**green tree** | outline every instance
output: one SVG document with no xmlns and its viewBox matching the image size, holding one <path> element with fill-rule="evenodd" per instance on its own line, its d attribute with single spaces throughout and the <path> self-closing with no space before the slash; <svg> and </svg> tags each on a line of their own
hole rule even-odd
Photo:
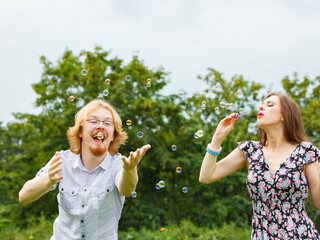
<svg viewBox="0 0 320 240">
<path fill-rule="evenodd" d="M 320 75 L 314 79 L 310 79 L 309 77 L 305 76 L 301 79 L 299 79 L 298 74 L 294 73 L 292 78 L 286 76 L 282 81 L 283 87 L 287 95 L 291 97 L 299 104 L 301 111 L 302 118 L 306 133 L 312 143 L 313 142 L 320 149 Z M 315 208 L 310 197 L 306 202 L 306 207 L 308 214 L 319 231 L 320 225 L 320 211 Z"/>
<path fill-rule="evenodd" d="M 301 80 L 298 78 L 298 74 L 296 72 L 291 80 L 287 75 L 282 81 L 283 87 L 287 95 L 291 97 L 298 103 L 300 107 L 304 125 L 306 133 L 312 142 L 316 144 L 320 149 L 320 76 L 315 78 L 313 80 L 306 76 Z"/>
<path fill-rule="evenodd" d="M 139 178 L 136 198 L 127 198 L 119 225 L 120 229 L 126 230 L 130 227 L 137 229 L 145 228 L 154 229 L 172 224 L 178 224 L 184 219 L 190 220 L 198 226 L 216 226 L 223 227 L 225 223 L 234 223 L 247 229 L 251 225 L 252 209 L 245 183 L 247 170 L 245 167 L 233 174 L 213 184 L 206 185 L 198 183 L 199 173 L 206 146 L 210 141 L 219 121 L 232 112 L 247 111 L 247 115 L 240 117 L 234 129 L 222 145 L 221 159 L 237 147 L 237 142 L 247 140 L 257 140 L 256 116 L 258 107 L 266 93 L 263 85 L 245 80 L 240 74 L 226 80 L 221 73 L 210 67 L 206 75 L 198 77 L 207 84 L 207 90 L 189 96 L 182 91 L 165 97 L 160 93 L 168 83 L 168 74 L 162 68 L 150 69 L 135 55 L 127 65 L 116 57 L 110 57 L 110 53 L 97 46 L 93 52 L 83 51 L 78 55 L 67 49 L 57 62 L 53 63 L 44 57 L 40 59 L 43 69 L 41 80 L 32 86 L 37 95 L 36 106 L 41 109 L 40 115 L 15 113 L 16 121 L 0 127 L 0 185 L 1 195 L 0 211 L 1 215 L 0 227 L 10 226 L 23 228 L 40 220 L 45 216 L 49 219 L 53 219 L 57 213 L 56 191 L 47 194 L 32 204 L 23 205 L 18 203 L 18 193 L 24 182 L 35 176 L 36 172 L 49 161 L 56 151 L 70 148 L 65 131 L 74 124 L 75 113 L 88 102 L 100 95 L 117 109 L 122 119 L 124 129 L 128 132 L 129 140 L 118 150 L 124 155 L 148 142 L 152 147 L 138 166 Z M 283 81 L 285 91 L 297 101 L 302 108 L 303 120 L 308 134 L 319 147 L 319 81 L 320 77 L 312 81 L 304 79 L 302 83 L 295 77 L 293 81 L 286 77 Z M 310 213 L 319 226 L 319 215 L 312 207 Z M 157 190 L 154 185 L 161 180 L 165 181 L 165 187 Z M 203 130 L 203 137 L 194 138 L 194 134 L 199 130 Z M 140 139 L 136 135 L 139 130 L 145 135 Z M 87 69 L 88 75 L 81 75 L 81 69 Z M 132 126 L 125 125 L 126 120 L 131 120 Z M 178 166 L 182 168 L 182 173 L 175 172 Z M 189 188 L 187 193 L 182 192 L 183 187 Z M 124 80 L 127 75 L 132 76 L 131 80 Z M 177 145 L 177 150 L 172 150 L 171 145 Z M 74 101 L 69 101 L 70 96 L 74 96 Z M 106 84 L 106 79 L 110 79 L 110 84 Z M 219 106 L 219 113 L 214 109 Z M 146 84 L 151 80 L 151 86 Z"/>
</svg>

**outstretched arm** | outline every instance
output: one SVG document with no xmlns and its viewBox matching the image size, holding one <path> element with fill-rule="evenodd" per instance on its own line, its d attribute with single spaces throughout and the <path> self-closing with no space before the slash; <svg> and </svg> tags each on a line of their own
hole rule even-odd
<svg viewBox="0 0 320 240">
<path fill-rule="evenodd" d="M 247 163 L 247 162 L 241 151 L 237 147 L 226 157 L 217 163 L 217 155 L 209 154 L 211 153 L 206 153 L 204 158 L 202 164 L 200 172 L 199 181 L 206 184 L 211 183 L 229 175 L 237 170 L 242 166 Z M 210 148 L 219 150 L 224 139 L 232 130 L 237 119 L 235 118 L 236 114 L 232 113 L 227 117 L 221 120 L 218 125 L 215 133 L 209 146 Z"/>
<path fill-rule="evenodd" d="M 119 191 L 121 195 L 128 197 L 132 194 L 131 193 L 135 190 L 138 180 L 137 166 L 147 150 L 151 148 L 151 145 L 147 144 L 148 145 L 144 145 L 141 149 L 139 148 L 134 152 L 130 152 L 130 156 L 128 158 L 124 156 L 122 156 L 123 166 L 123 170 L 117 178 L 116 180 L 116 184 Z"/>
<path fill-rule="evenodd" d="M 48 171 L 48 173 L 44 175 L 38 176 L 26 182 L 22 188 L 19 193 L 19 201 L 22 203 L 29 203 L 34 201 L 38 199 L 49 191 L 50 191 L 53 185 L 63 178 L 63 176 L 59 174 L 62 169 L 60 165 L 62 164 L 60 153 L 56 153 L 51 162 Z"/>
</svg>

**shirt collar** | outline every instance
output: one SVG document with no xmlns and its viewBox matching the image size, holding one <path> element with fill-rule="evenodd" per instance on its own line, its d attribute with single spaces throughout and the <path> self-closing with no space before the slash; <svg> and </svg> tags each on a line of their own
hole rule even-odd
<svg viewBox="0 0 320 240">
<path fill-rule="evenodd" d="M 108 166 L 108 162 L 109 162 L 111 158 L 111 154 L 108 152 L 104 160 L 100 163 L 98 167 L 99 167 L 99 166 L 105 170 L 106 170 Z"/>
<path fill-rule="evenodd" d="M 77 154 L 74 159 L 72 166 L 72 168 L 83 167 L 84 167 L 82 162 L 81 159 L 80 154 Z"/>
<path fill-rule="evenodd" d="M 74 159 L 73 163 L 72 168 L 85 168 L 81 160 L 80 154 L 77 154 L 75 158 Z M 100 167 L 105 170 L 106 170 L 108 166 L 108 162 L 109 162 L 112 156 L 112 155 L 108 152 L 105 158 L 97 167 L 97 168 Z"/>
</svg>

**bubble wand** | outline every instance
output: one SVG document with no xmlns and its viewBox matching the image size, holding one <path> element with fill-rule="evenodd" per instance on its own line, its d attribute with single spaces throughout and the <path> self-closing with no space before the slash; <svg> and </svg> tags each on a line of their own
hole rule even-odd
<svg viewBox="0 0 320 240">
<path fill-rule="evenodd" d="M 241 114 L 235 114 L 234 118 L 236 118 L 236 119 L 240 117 L 241 116 L 247 115 L 248 113 L 249 112 L 245 112 Z"/>
</svg>

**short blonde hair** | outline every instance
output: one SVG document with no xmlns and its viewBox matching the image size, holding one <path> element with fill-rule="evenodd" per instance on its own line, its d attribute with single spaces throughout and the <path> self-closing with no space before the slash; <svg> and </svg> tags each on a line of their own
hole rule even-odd
<svg viewBox="0 0 320 240">
<path fill-rule="evenodd" d="M 123 131 L 122 126 L 122 121 L 118 113 L 117 113 L 112 105 L 100 99 L 95 99 L 90 102 L 77 112 L 75 116 L 75 122 L 74 126 L 68 128 L 67 134 L 70 146 L 70 149 L 73 153 L 78 154 L 81 152 L 81 143 L 82 139 L 79 136 L 80 130 L 81 132 L 82 127 L 86 122 L 87 118 L 90 113 L 98 108 L 102 107 L 110 111 L 112 115 L 113 119 L 115 123 L 114 130 L 114 140 L 110 143 L 108 151 L 111 155 L 115 155 L 118 151 L 121 144 L 124 144 L 127 138 L 127 133 Z"/>
</svg>

